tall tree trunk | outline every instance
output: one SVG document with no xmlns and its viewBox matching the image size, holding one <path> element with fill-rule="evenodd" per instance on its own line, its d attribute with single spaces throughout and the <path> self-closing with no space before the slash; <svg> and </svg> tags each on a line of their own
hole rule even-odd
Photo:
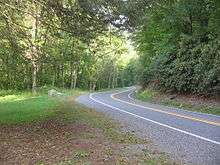
<svg viewBox="0 0 220 165">
<path fill-rule="evenodd" d="M 56 66 L 57 70 L 57 74 L 58 86 L 60 86 L 60 74 L 61 68 L 59 64 Z"/>
<path fill-rule="evenodd" d="M 36 94 L 37 80 L 37 73 L 38 69 L 37 65 L 38 53 L 38 49 L 36 44 L 38 32 L 38 12 L 37 5 L 34 1 L 35 8 L 34 10 L 35 14 L 34 12 L 35 17 L 30 18 L 30 19 L 32 26 L 31 32 L 32 38 L 31 49 L 30 56 L 32 64 L 33 69 L 32 72 L 32 91 L 35 95 Z"/>
<path fill-rule="evenodd" d="M 74 73 L 74 80 L 73 87 L 75 90 L 77 83 L 77 68 L 75 68 Z"/>
<path fill-rule="evenodd" d="M 64 70 L 64 65 L 62 63 L 62 87 L 64 88 L 65 87 L 65 83 Z"/>
<path fill-rule="evenodd" d="M 126 86 L 125 85 L 124 80 L 124 73 L 121 74 L 121 79 L 122 87 Z"/>
<path fill-rule="evenodd" d="M 112 88 L 115 88 L 115 72 L 113 75 L 112 86 Z"/>
<path fill-rule="evenodd" d="M 89 90 L 92 91 L 92 81 L 90 81 L 89 84 Z"/>
<path fill-rule="evenodd" d="M 35 94 L 36 94 L 37 80 L 37 66 L 36 62 L 32 62 L 32 93 Z"/>
<path fill-rule="evenodd" d="M 70 87 L 71 89 L 75 89 L 76 88 L 77 80 L 77 67 L 73 65 L 75 64 L 72 62 L 71 63 L 71 83 Z"/>
<path fill-rule="evenodd" d="M 73 83 L 74 79 L 73 70 L 73 62 L 71 62 L 70 65 L 70 69 L 71 73 L 70 74 L 71 78 L 70 89 L 73 89 Z"/>
<path fill-rule="evenodd" d="M 70 63 L 71 74 L 70 72 L 71 80 L 70 85 L 70 89 L 72 89 L 76 87 L 76 70 L 73 62 Z"/>
<path fill-rule="evenodd" d="M 95 91 L 96 87 L 96 82 L 93 82 L 92 90 Z"/>
<path fill-rule="evenodd" d="M 111 84 L 112 74 L 111 72 L 108 78 L 108 88 L 111 88 Z"/>
<path fill-rule="evenodd" d="M 115 82 L 116 76 L 116 66 L 114 65 L 113 73 L 112 84 L 112 88 L 115 88 L 115 86 L 116 80 Z"/>
<path fill-rule="evenodd" d="M 56 78 L 56 68 L 54 66 L 54 69 L 52 81 L 52 86 L 55 86 Z"/>
<path fill-rule="evenodd" d="M 32 88 L 32 65 L 28 65 L 28 87 L 27 85 L 28 90 L 31 90 Z"/>
<path fill-rule="evenodd" d="M 116 70 L 115 83 L 115 87 L 118 87 L 118 72 L 116 68 Z"/>
</svg>

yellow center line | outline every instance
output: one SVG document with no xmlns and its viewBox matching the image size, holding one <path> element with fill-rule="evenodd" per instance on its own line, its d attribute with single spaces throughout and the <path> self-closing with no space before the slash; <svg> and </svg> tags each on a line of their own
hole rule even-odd
<svg viewBox="0 0 220 165">
<path fill-rule="evenodd" d="M 220 123 L 206 120 L 205 119 L 197 118 L 189 116 L 177 114 L 178 113 L 169 112 L 161 110 L 154 108 L 144 106 L 132 103 L 116 98 L 115 95 L 120 94 L 118 93 L 114 94 L 113 95 L 112 93 L 111 98 L 120 102 L 126 103 L 134 106 L 143 108 L 162 113 L 174 116 L 187 119 L 200 122 L 206 123 L 211 125 L 220 126 Z"/>
</svg>

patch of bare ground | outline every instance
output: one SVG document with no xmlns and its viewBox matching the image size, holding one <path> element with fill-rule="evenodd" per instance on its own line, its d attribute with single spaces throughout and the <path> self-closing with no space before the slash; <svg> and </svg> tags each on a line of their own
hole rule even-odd
<svg viewBox="0 0 220 165">
<path fill-rule="evenodd" d="M 103 119 L 103 123 L 98 123 L 99 127 L 96 127 L 95 125 L 80 119 L 80 115 L 72 122 L 70 117 L 66 123 L 62 118 L 63 112 L 57 118 L 35 123 L 18 125 L 10 125 L 0 126 L 0 165 L 16 165 L 20 164 L 24 165 L 45 164 L 70 165 L 70 164 L 83 165 L 122 165 L 126 164 L 130 165 L 149 164 L 161 165 L 176 164 L 176 163 L 170 161 L 166 154 L 159 152 L 158 150 L 152 149 L 151 144 L 146 142 L 145 140 L 135 139 L 132 134 L 126 135 L 122 133 L 117 134 L 113 131 L 107 131 L 109 128 L 109 123 L 106 124 Z M 86 119 L 90 118 L 93 112 L 85 110 L 83 115 L 88 114 Z M 98 121 L 100 116 L 95 113 L 94 118 Z M 76 110 L 75 116 L 80 112 Z M 64 114 L 66 115 L 71 116 L 71 114 Z M 103 129 L 100 125 L 103 124 Z M 115 131 L 119 133 L 119 130 Z M 114 134 L 111 137 L 110 134 Z"/>
<path fill-rule="evenodd" d="M 181 108 L 183 109 L 205 113 L 217 115 L 220 115 L 220 96 L 218 95 L 210 95 L 210 96 L 191 94 L 184 94 L 169 92 L 167 90 L 167 92 L 156 90 L 152 87 L 148 87 L 143 90 L 139 90 L 136 94 L 135 96 L 139 99 L 143 101 L 150 102 L 158 104 L 167 105 L 173 107 Z"/>
<path fill-rule="evenodd" d="M 210 106 L 219 107 L 220 105 L 220 97 L 218 96 L 206 96 L 202 95 L 188 94 L 180 94 L 164 93 L 160 93 L 160 95 L 156 95 L 155 99 L 158 101 L 164 100 L 168 98 L 168 99 L 173 100 L 194 106 Z"/>
</svg>

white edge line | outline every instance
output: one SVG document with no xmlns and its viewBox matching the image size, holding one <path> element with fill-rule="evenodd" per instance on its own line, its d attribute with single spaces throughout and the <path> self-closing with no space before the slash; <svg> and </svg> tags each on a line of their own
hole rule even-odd
<svg viewBox="0 0 220 165">
<path fill-rule="evenodd" d="M 201 136 L 185 131 L 171 126 L 164 124 L 161 123 L 147 118 L 137 115 L 133 113 L 127 112 L 127 111 L 113 106 L 100 101 L 94 98 L 93 99 L 93 95 L 96 93 L 91 93 L 89 96 L 90 99 L 96 102 L 112 109 L 114 109 L 127 114 L 134 116 L 134 117 L 142 119 L 146 121 L 151 122 L 158 125 L 171 129 L 175 131 L 181 132 L 181 133 L 195 137 L 202 140 L 210 142 L 216 144 L 220 145 L 220 142 L 215 141 Z"/>
</svg>

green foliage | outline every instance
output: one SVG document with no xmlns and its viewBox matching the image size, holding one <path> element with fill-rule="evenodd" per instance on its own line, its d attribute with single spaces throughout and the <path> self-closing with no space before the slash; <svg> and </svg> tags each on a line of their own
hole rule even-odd
<svg viewBox="0 0 220 165">
<path fill-rule="evenodd" d="M 219 94 L 220 80 L 220 48 L 219 37 L 220 35 L 218 25 L 219 27 L 219 22 L 217 16 L 219 13 L 219 7 L 217 1 L 211 0 L 195 0 L 191 1 L 185 0 L 179 1 L 160 2 L 156 5 L 152 5 L 150 10 L 146 12 L 147 22 L 143 24 L 134 37 L 140 56 L 140 63 L 142 66 L 141 84 L 145 87 L 149 84 L 153 84 L 160 89 L 171 90 L 179 92 L 185 92 L 203 94 Z"/>
<path fill-rule="evenodd" d="M 106 1 L 72 1 L 58 0 L 36 1 L 26 0 L 17 2 L 4 0 L 0 2 L 0 16 L 0 73 L 0 89 L 11 90 L 21 90 L 32 89 L 35 93 L 38 87 L 45 86 L 53 86 L 65 88 L 74 88 L 78 87 L 92 90 L 110 87 L 112 88 L 127 85 L 122 82 L 121 72 L 125 69 L 121 65 L 121 56 L 126 54 L 127 50 L 124 37 L 123 37 L 113 21 L 120 18 L 113 10 L 116 6 L 116 1 L 110 3 Z"/>
<path fill-rule="evenodd" d="M 81 150 L 77 151 L 74 155 L 74 157 L 79 159 L 88 157 L 89 155 L 89 153 L 88 152 L 83 150 Z"/>
<path fill-rule="evenodd" d="M 121 72 L 123 80 L 122 78 L 121 82 L 122 81 L 121 83 L 125 85 L 123 86 L 131 86 L 137 83 L 139 78 L 138 71 L 138 67 L 137 69 L 138 63 L 139 62 L 135 59 L 132 59 Z"/>
<path fill-rule="evenodd" d="M 148 89 L 149 90 L 139 91 L 138 95 L 137 93 L 137 98 L 144 101 L 153 101 L 154 98 L 158 93 L 152 90 Z"/>
</svg>

